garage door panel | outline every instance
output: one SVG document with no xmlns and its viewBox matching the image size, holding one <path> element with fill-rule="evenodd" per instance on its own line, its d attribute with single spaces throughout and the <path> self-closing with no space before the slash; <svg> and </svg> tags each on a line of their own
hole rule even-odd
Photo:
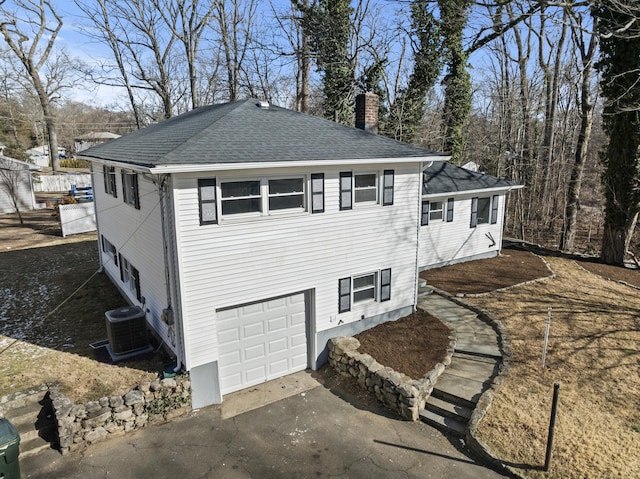
<svg viewBox="0 0 640 479">
<path fill-rule="evenodd" d="M 248 325 L 244 326 L 243 331 L 243 338 L 249 338 L 257 336 L 262 336 L 265 332 L 264 324 L 260 322 L 261 323 L 255 323 Z"/>
<path fill-rule="evenodd" d="M 250 361 L 258 359 L 262 359 L 266 356 L 265 352 L 265 348 L 263 344 L 262 344 L 244 349 L 244 354 L 242 355 L 246 361 Z"/>
<path fill-rule="evenodd" d="M 267 374 L 267 369 L 265 365 L 262 365 L 247 369 L 245 372 L 245 384 L 242 385 L 242 387 L 248 387 L 252 385 L 258 384 L 264 381 L 263 377 L 264 378 Z"/>
<path fill-rule="evenodd" d="M 280 316 L 280 317 L 268 321 L 268 333 L 280 332 L 287 328 L 288 321 L 286 316 L 284 317 Z"/>
<path fill-rule="evenodd" d="M 279 298 L 237 307 L 218 312 L 219 369 L 222 394 L 226 394 L 298 371 L 303 370 L 307 367 L 307 351 L 306 310 L 305 293 Z"/>
</svg>

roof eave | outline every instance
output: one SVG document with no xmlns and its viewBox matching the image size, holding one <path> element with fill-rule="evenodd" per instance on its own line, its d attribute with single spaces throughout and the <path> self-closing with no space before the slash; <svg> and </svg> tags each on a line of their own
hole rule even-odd
<svg viewBox="0 0 640 479">
<path fill-rule="evenodd" d="M 285 161 L 226 163 L 180 164 L 138 165 L 121 161 L 116 161 L 87 156 L 77 155 L 81 159 L 98 162 L 102 164 L 153 174 L 188 173 L 199 172 L 232 171 L 254 169 L 295 168 L 330 166 L 361 165 L 368 165 L 398 163 L 422 163 L 426 161 L 442 161 L 449 156 L 436 155 L 432 156 L 353 159 L 336 159 L 305 161 Z"/>
<path fill-rule="evenodd" d="M 464 195 L 486 193 L 498 192 L 503 191 L 508 192 L 512 190 L 524 188 L 524 185 L 518 185 L 494 186 L 493 187 L 470 189 L 471 190 L 449 191 L 423 194 L 422 196 L 425 197 L 450 196 L 455 195 Z"/>
</svg>

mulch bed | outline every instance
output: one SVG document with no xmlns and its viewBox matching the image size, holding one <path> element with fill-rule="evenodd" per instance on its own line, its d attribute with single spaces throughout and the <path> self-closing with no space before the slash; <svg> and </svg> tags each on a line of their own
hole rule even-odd
<svg viewBox="0 0 640 479">
<path fill-rule="evenodd" d="M 435 317 L 421 311 L 416 312 L 403 318 L 378 325 L 355 336 L 359 340 L 361 345 L 357 352 L 368 354 L 381 364 L 402 373 L 414 379 L 421 379 L 439 362 L 445 357 L 449 341 L 450 329 Z"/>
<path fill-rule="evenodd" d="M 540 258 L 529 252 L 515 249 L 503 249 L 502 254 L 494 258 L 471 261 L 424 271 L 420 274 L 421 278 L 426 280 L 428 284 L 452 294 L 475 294 L 491 292 L 498 289 L 552 275 L 546 265 Z"/>
<path fill-rule="evenodd" d="M 623 281 L 636 287 L 640 288 L 640 270 L 623 267 L 604 264 L 596 260 L 584 260 L 578 262 L 583 268 L 590 272 L 601 276 L 606 279 L 617 281 Z"/>
</svg>

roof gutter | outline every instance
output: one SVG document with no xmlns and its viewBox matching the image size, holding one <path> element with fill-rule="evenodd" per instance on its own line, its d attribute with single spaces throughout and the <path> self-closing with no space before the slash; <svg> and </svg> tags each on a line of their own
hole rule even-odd
<svg viewBox="0 0 640 479">
<path fill-rule="evenodd" d="M 254 169 L 293 168 L 356 165 L 370 165 L 396 163 L 423 163 L 427 161 L 448 161 L 449 156 L 441 155 L 435 155 L 431 157 L 412 157 L 361 159 L 348 159 L 338 160 L 334 159 L 307 161 L 284 161 L 262 162 L 216 163 L 190 164 L 164 164 L 155 166 L 149 165 L 138 165 L 130 163 L 102 159 L 79 155 L 78 158 L 101 163 L 110 166 L 114 166 L 144 173 L 160 175 L 174 173 L 212 172 Z"/>
<path fill-rule="evenodd" d="M 484 188 L 478 188 L 470 190 L 454 191 L 447 191 L 436 193 L 431 193 L 423 194 L 422 197 L 452 196 L 453 195 L 478 194 L 485 193 L 498 192 L 503 191 L 508 192 L 514 189 L 521 189 L 525 187 L 524 185 L 513 185 L 509 186 L 496 187 Z"/>
</svg>

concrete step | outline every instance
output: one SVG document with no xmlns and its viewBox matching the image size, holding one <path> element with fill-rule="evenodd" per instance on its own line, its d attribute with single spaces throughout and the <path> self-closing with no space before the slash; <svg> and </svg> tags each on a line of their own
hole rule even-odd
<svg viewBox="0 0 640 479">
<path fill-rule="evenodd" d="M 496 360 L 492 360 L 492 362 L 475 361 L 473 360 L 452 357 L 451 364 L 446 368 L 446 372 L 453 375 L 469 379 L 482 380 L 493 377 L 497 374 L 500 362 Z"/>
<path fill-rule="evenodd" d="M 426 403 L 425 408 L 426 409 L 439 415 L 455 419 L 461 423 L 466 424 L 472 415 L 473 409 L 446 401 L 432 396 L 430 396 Z"/>
<path fill-rule="evenodd" d="M 458 339 L 458 342 L 469 343 L 474 343 L 486 345 L 493 345 L 498 346 L 498 338 L 494 332 L 462 332 L 456 328 L 456 335 Z"/>
<path fill-rule="evenodd" d="M 452 363 L 457 359 L 459 359 L 476 362 L 480 362 L 489 364 L 494 365 L 498 359 L 490 357 L 486 357 L 472 354 L 467 354 L 460 351 L 455 351 L 452 357 Z"/>
<path fill-rule="evenodd" d="M 477 344 L 467 343 L 458 340 L 456 343 L 456 352 L 460 352 L 465 354 L 498 359 L 502 358 L 502 353 L 497 345 L 489 344 Z"/>
<path fill-rule="evenodd" d="M 445 371 L 438 379 L 431 396 L 450 402 L 473 409 L 477 403 L 482 393 L 491 382 L 491 378 L 486 378 L 482 381 L 466 378 L 452 374 Z"/>
<path fill-rule="evenodd" d="M 15 427 L 20 437 L 20 455 L 29 455 L 34 454 L 44 449 L 52 448 L 52 444 L 57 444 L 57 429 L 53 417 L 49 400 L 46 396 L 46 392 L 42 392 L 28 397 L 21 397 L 19 401 L 6 403 L 4 409 L 5 416 Z"/>
<path fill-rule="evenodd" d="M 452 433 L 458 436 L 464 436 L 466 432 L 466 425 L 453 418 L 440 415 L 427 409 L 420 411 L 420 418 L 426 423 L 446 432 Z"/>
</svg>

